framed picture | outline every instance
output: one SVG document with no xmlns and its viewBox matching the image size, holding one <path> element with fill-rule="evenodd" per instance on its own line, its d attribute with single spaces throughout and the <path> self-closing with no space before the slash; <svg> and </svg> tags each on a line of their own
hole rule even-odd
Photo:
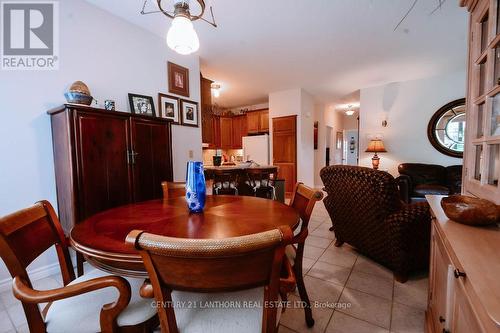
<svg viewBox="0 0 500 333">
<path fill-rule="evenodd" d="M 198 103 L 190 101 L 185 100 L 181 100 L 181 121 L 182 125 L 187 126 L 199 127 L 198 126 Z"/>
<path fill-rule="evenodd" d="M 189 91 L 189 70 L 186 68 L 170 62 L 168 62 L 168 80 L 169 92 L 172 93 L 188 97 L 190 96 Z"/>
<path fill-rule="evenodd" d="M 160 93 L 158 95 L 159 117 L 172 121 L 173 124 L 180 124 L 179 107 L 179 99 L 176 97 Z"/>
<path fill-rule="evenodd" d="M 134 114 L 139 114 L 146 115 L 154 117 L 156 116 L 155 111 L 153 99 L 151 96 L 140 95 L 136 94 L 129 93 L 128 95 L 131 112 Z"/>
</svg>

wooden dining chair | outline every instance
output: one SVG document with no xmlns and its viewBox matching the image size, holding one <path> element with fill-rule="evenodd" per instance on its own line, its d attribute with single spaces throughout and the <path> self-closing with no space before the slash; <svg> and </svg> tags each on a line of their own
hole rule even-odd
<svg viewBox="0 0 500 333">
<path fill-rule="evenodd" d="M 13 278 L 13 293 L 22 303 L 31 333 L 48 332 L 119 332 L 125 329 L 129 332 L 140 332 L 151 331 L 158 326 L 158 318 L 149 301 L 141 298 L 138 293 L 143 280 L 137 279 L 127 279 L 95 270 L 76 279 L 68 249 L 68 243 L 58 219 L 50 203 L 46 201 L 41 201 L 30 207 L 0 218 L 0 254 Z M 25 268 L 34 260 L 53 245 L 56 249 L 64 286 L 56 289 L 40 291 L 34 289 Z M 50 302 L 41 313 L 37 304 Z"/>
<path fill-rule="evenodd" d="M 308 327 L 312 327 L 314 324 L 314 320 L 312 314 L 311 305 L 303 279 L 303 268 L 302 270 L 305 241 L 308 235 L 308 223 L 316 202 L 322 200 L 323 196 L 322 192 L 314 190 L 302 183 L 296 183 L 289 205 L 295 209 L 299 215 L 301 220 L 300 227 L 294 232 L 293 245 L 287 246 L 286 251 L 287 256 L 292 265 L 295 275 L 297 283 L 297 288 L 302 301 L 306 304 L 304 308 L 306 322 Z"/>
<path fill-rule="evenodd" d="M 185 187 L 186 183 L 184 182 L 170 182 L 164 181 L 161 183 L 163 194 L 163 198 L 165 199 L 170 198 L 181 197 L 185 196 Z"/>
<path fill-rule="evenodd" d="M 288 277 L 280 279 L 284 255 L 286 245 L 291 243 L 293 235 L 289 226 L 283 226 L 278 229 L 240 237 L 217 239 L 187 239 L 166 237 L 135 230 L 127 236 L 126 241 L 138 248 L 150 277 L 153 293 L 156 301 L 162 332 L 181 333 L 277 332 L 280 313 L 277 306 L 279 299 L 280 283 L 296 284 L 289 264 Z M 236 306 L 223 306 L 230 303 Z M 264 302 L 269 305 L 263 307 Z"/>
</svg>

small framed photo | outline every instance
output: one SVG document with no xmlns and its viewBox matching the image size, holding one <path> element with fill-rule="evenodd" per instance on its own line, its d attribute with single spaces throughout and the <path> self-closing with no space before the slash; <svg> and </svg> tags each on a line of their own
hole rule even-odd
<svg viewBox="0 0 500 333">
<path fill-rule="evenodd" d="M 131 112 L 134 114 L 139 114 L 146 115 L 154 117 L 156 116 L 155 111 L 153 99 L 151 96 L 140 95 L 136 94 L 129 93 L 128 95 Z"/>
<path fill-rule="evenodd" d="M 168 62 L 168 80 L 169 92 L 171 93 L 188 97 L 190 96 L 189 91 L 189 69 L 173 63 Z"/>
<path fill-rule="evenodd" d="M 189 126 L 198 127 L 198 103 L 186 100 L 181 100 L 181 121 L 182 125 L 187 126 Z"/>
<path fill-rule="evenodd" d="M 180 124 L 179 99 L 176 97 L 160 93 L 158 95 L 159 117 L 172 121 L 173 124 Z"/>
</svg>

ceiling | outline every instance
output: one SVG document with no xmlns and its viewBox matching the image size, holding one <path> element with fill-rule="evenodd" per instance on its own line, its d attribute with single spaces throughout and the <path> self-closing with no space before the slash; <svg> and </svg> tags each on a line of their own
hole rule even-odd
<svg viewBox="0 0 500 333">
<path fill-rule="evenodd" d="M 217 99 L 220 105 L 232 107 L 266 102 L 269 92 L 301 87 L 313 95 L 317 100 L 328 104 L 333 103 L 359 89 L 391 82 L 416 79 L 465 69 L 466 53 L 467 11 L 458 6 L 458 0 L 418 0 L 413 10 L 395 32 L 396 25 L 411 6 L 414 0 L 252 0 L 208 0 L 206 4 L 212 4 L 218 27 L 213 27 L 199 20 L 194 23 L 200 39 L 200 49 L 201 69 L 204 76 L 221 83 L 221 96 Z M 165 38 L 171 20 L 160 14 L 140 15 L 143 0 L 86 0 L 91 3 Z M 150 0 L 149 8 L 154 8 L 156 0 Z M 443 1 L 442 8 L 430 14 Z M 174 0 L 164 0 L 165 7 Z"/>
</svg>

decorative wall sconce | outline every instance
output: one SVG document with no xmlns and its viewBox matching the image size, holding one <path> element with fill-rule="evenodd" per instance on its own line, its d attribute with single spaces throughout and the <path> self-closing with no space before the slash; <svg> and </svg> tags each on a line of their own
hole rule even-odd
<svg viewBox="0 0 500 333">
<path fill-rule="evenodd" d="M 388 125 L 388 112 L 382 112 L 380 113 L 381 123 L 382 127 L 387 127 Z"/>
</svg>

